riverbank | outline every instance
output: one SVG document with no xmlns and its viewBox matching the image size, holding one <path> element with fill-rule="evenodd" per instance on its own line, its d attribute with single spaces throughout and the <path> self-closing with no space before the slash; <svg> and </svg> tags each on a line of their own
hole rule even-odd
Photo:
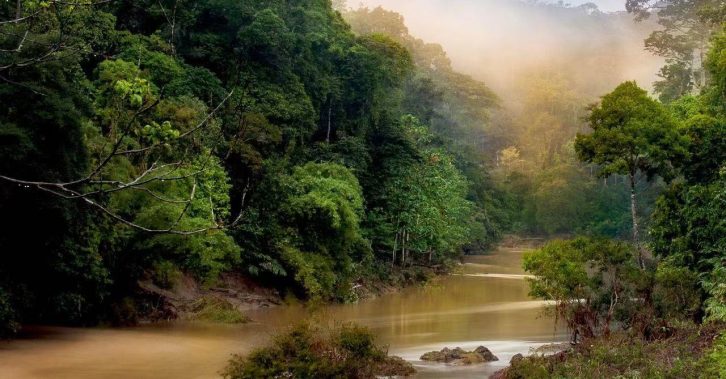
<svg viewBox="0 0 726 379">
<path fill-rule="evenodd" d="M 151 279 L 139 280 L 137 296 L 128 302 L 128 309 L 117 313 L 116 318 L 122 321 L 113 324 L 130 325 L 145 323 L 168 322 L 174 320 L 231 323 L 242 323 L 250 320 L 248 314 L 252 311 L 284 305 L 297 304 L 309 305 L 308 300 L 298 298 L 287 288 L 275 288 L 263 285 L 248 276 L 230 272 L 221 274 L 218 280 L 212 285 L 206 285 L 190 274 L 180 273 L 172 282 L 163 287 Z M 452 264 L 432 267 L 419 265 L 388 267 L 379 268 L 374 274 L 362 275 L 353 283 L 349 303 L 373 299 L 400 291 L 407 288 L 425 285 L 432 280 L 449 275 L 456 266 Z M 316 301 L 314 307 L 325 305 Z"/>
<path fill-rule="evenodd" d="M 251 321 L 243 324 L 225 324 L 176 321 L 121 328 L 34 328 L 17 340 L 0 343 L 0 376 L 18 379 L 58 378 L 89 379 L 123 379 L 131 377 L 138 379 L 174 378 L 179 379 L 216 379 L 233 354 L 245 354 L 270 342 L 270 338 L 302 320 L 310 319 L 323 321 L 332 325 L 350 322 L 366 327 L 375 335 L 378 343 L 388 347 L 388 354 L 399 356 L 412 363 L 418 372 L 416 378 L 481 378 L 505 367 L 515 354 L 527 354 L 533 348 L 566 339 L 566 334 L 554 327 L 554 320 L 542 314 L 543 302 L 529 299 L 527 282 L 521 278 L 521 249 L 498 249 L 486 256 L 467 256 L 460 272 L 475 274 L 513 274 L 500 276 L 454 275 L 435 278 L 426 285 L 412 286 L 367 300 L 349 304 L 330 304 L 311 307 L 298 303 L 262 307 L 245 312 Z M 473 351 L 479 345 L 488 347 L 501 361 L 466 367 L 458 367 L 419 360 L 426 352 L 454 346 Z"/>
<path fill-rule="evenodd" d="M 708 324 L 700 326 L 688 323 L 682 323 L 671 328 L 664 336 L 648 341 L 623 331 L 616 332 L 608 336 L 585 340 L 576 346 L 550 355 L 534 355 L 514 360 L 510 366 L 494 374 L 491 379 L 544 378 L 560 377 L 575 378 L 603 378 L 626 377 L 655 378 L 726 378 L 726 330 L 723 324 Z"/>
<path fill-rule="evenodd" d="M 233 273 L 223 273 L 214 286 L 205 286 L 191 275 L 185 274 L 181 275 L 165 289 L 152 280 L 143 280 L 138 283 L 139 291 L 138 302 L 147 301 L 146 311 L 137 322 L 165 322 L 173 320 L 203 321 L 229 323 L 240 323 L 248 320 L 246 313 L 252 310 L 277 306 L 283 304 L 283 300 L 279 293 L 273 289 L 264 287 L 244 276 Z"/>
</svg>

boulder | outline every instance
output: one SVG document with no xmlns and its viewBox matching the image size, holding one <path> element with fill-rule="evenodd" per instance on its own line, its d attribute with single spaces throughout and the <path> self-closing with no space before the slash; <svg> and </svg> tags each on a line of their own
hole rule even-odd
<svg viewBox="0 0 726 379">
<path fill-rule="evenodd" d="M 523 360 L 524 358 L 524 356 L 522 354 L 518 353 L 513 356 L 510 361 L 510 365 L 513 365 Z"/>
<path fill-rule="evenodd" d="M 476 353 L 482 356 L 485 361 L 487 362 L 494 361 L 498 361 L 499 359 L 487 348 L 483 346 L 479 346 L 473 351 Z"/>
<path fill-rule="evenodd" d="M 460 348 L 461 347 L 456 347 L 455 349 L 451 350 L 447 357 L 447 360 L 451 360 L 462 359 L 467 352 Z"/>
<path fill-rule="evenodd" d="M 421 360 L 426 361 L 445 362 L 446 357 L 446 353 L 443 351 L 433 351 L 423 354 L 420 358 Z"/>
<path fill-rule="evenodd" d="M 468 365 L 489 362 L 499 360 L 488 348 L 481 346 L 472 351 L 466 351 L 458 347 L 451 349 L 446 347 L 439 351 L 434 351 L 423 354 L 420 359 L 424 361 L 430 361 L 455 365 Z"/>
</svg>

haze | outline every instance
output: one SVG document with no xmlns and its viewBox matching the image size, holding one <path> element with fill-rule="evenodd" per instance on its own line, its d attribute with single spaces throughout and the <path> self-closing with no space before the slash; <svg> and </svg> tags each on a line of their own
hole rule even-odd
<svg viewBox="0 0 726 379">
<path fill-rule="evenodd" d="M 585 6 L 565 8 L 560 6 L 510 0 L 461 0 L 457 1 L 437 0 L 367 0 L 357 3 L 351 0 L 349 6 L 382 7 L 402 14 L 412 35 L 427 41 L 442 44 L 449 55 L 455 68 L 485 82 L 506 100 L 516 96 L 516 84 L 524 76 L 534 73 L 552 72 L 568 78 L 579 93 L 595 98 L 624 80 L 636 80 L 643 87 L 650 88 L 663 61 L 644 50 L 643 40 L 654 28 L 653 22 L 637 23 L 624 11 L 612 12 L 623 8 L 624 1 L 601 1 L 597 4 L 600 9 Z"/>
</svg>

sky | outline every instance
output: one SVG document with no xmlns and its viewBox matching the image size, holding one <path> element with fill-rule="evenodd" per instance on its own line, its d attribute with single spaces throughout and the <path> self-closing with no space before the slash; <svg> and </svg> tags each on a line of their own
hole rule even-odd
<svg viewBox="0 0 726 379">
<path fill-rule="evenodd" d="M 625 0 L 589 0 L 591 1 L 583 0 L 575 0 L 571 1 L 565 1 L 573 5 L 580 5 L 584 3 L 591 2 L 596 4 L 600 10 L 607 12 L 621 11 L 625 11 Z"/>
<path fill-rule="evenodd" d="M 607 12 L 624 11 L 625 9 L 625 0 L 571 0 L 565 1 L 563 0 L 564 3 L 574 5 L 579 5 L 590 2 L 596 4 L 600 10 Z M 390 3 L 393 1 L 387 0 L 348 0 L 349 6 L 357 7 L 359 4 L 374 5 L 385 5 L 385 3 Z M 456 6 L 456 2 L 465 2 L 468 0 L 450 0 L 441 2 L 448 3 L 452 6 Z M 424 1 L 428 0 L 404 0 L 405 2 L 414 3 Z M 480 0 L 480 2 L 484 2 L 487 0 Z M 517 0 L 508 0 L 512 2 Z"/>
</svg>

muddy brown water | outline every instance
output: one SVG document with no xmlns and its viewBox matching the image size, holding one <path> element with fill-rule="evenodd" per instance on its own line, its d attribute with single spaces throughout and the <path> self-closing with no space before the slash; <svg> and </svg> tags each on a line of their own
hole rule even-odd
<svg viewBox="0 0 726 379">
<path fill-rule="evenodd" d="M 525 276 L 520 267 L 523 250 L 502 248 L 487 256 L 467 257 L 460 273 L 442 278 L 424 287 L 412 288 L 356 304 L 326 306 L 316 311 L 314 317 L 334 323 L 352 321 L 369 327 L 378 337 L 380 342 L 389 346 L 389 351 L 412 362 L 418 370 L 417 378 L 483 378 L 506 365 L 515 353 L 526 354 L 541 345 L 566 339 L 564 331 L 555 327 L 552 318 L 543 315 L 544 302 L 529 299 Z M 232 354 L 243 354 L 251 349 L 265 344 L 273 333 L 312 315 L 303 306 L 283 306 L 255 311 L 250 314 L 254 322 L 239 326 L 182 324 L 155 325 L 123 329 L 86 329 L 34 327 L 26 338 L 8 342 L 0 342 L 0 378 L 16 379 L 41 378 L 105 379 L 148 378 L 201 379 L 216 378 Z M 480 345 L 489 347 L 501 361 L 467 367 L 458 367 L 422 362 L 418 359 L 424 352 L 458 346 L 470 350 Z"/>
</svg>

